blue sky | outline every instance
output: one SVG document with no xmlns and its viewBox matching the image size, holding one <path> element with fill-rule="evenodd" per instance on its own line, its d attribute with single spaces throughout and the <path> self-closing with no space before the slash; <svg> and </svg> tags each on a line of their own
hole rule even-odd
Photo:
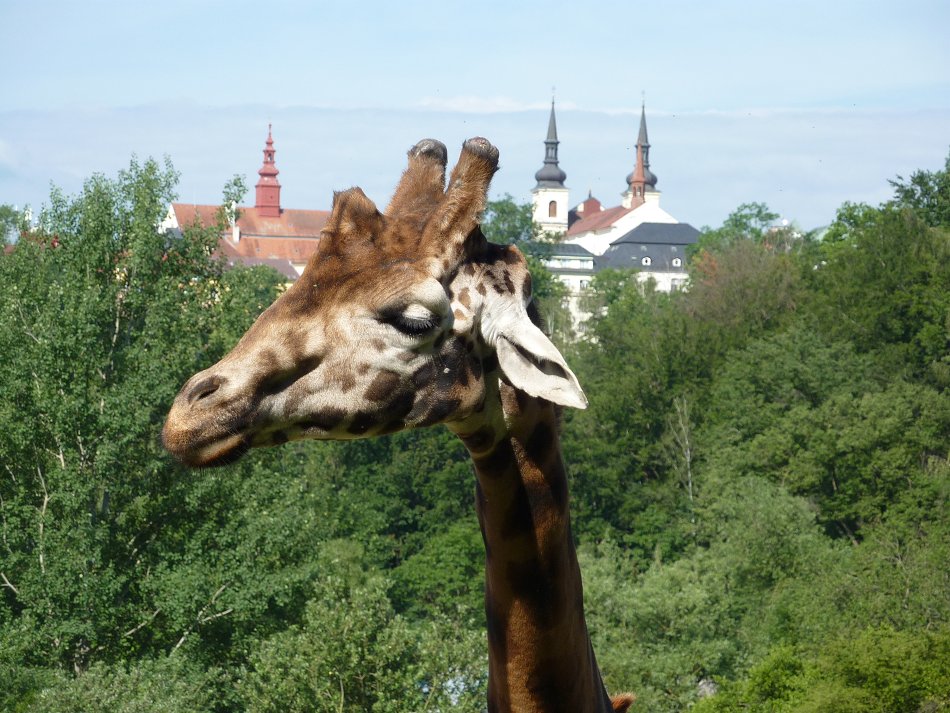
<svg viewBox="0 0 950 713">
<path fill-rule="evenodd" d="M 134 155 L 170 156 L 180 174 L 181 200 L 214 203 L 231 175 L 242 173 L 253 187 L 268 123 L 273 122 L 284 207 L 327 208 L 334 190 L 357 184 L 384 205 L 409 145 L 428 135 L 455 147 L 469 135 L 485 135 L 501 148 L 502 166 L 491 192 L 528 200 L 541 160 L 552 86 L 557 97 L 560 156 L 574 204 L 591 192 L 609 206 L 617 203 L 633 161 L 641 96 L 646 98 L 652 161 L 664 207 L 684 223 L 716 225 L 741 202 L 761 201 L 806 228 L 828 223 L 843 200 L 878 202 L 890 196 L 888 178 L 941 167 L 950 147 L 950 2 L 906 0 L 902 3 L 846 0 L 686 2 L 365 2 L 361 3 L 204 1 L 149 2 L 2 0 L 0 9 L 0 203 L 42 205 L 52 182 L 72 193 L 95 171 L 113 175 Z"/>
</svg>

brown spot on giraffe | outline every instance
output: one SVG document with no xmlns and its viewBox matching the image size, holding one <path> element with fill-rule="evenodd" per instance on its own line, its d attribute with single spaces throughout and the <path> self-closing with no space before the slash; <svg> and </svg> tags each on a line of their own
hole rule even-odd
<svg viewBox="0 0 950 713">
<path fill-rule="evenodd" d="M 499 152 L 485 138 L 467 140 L 446 185 L 446 150 L 441 143 L 425 139 L 410 150 L 408 165 L 384 214 L 357 188 L 337 193 L 317 252 L 300 277 L 257 321 L 223 359 L 188 380 L 170 410 L 163 432 L 164 446 L 188 466 L 214 466 L 234 461 L 252 447 L 267 446 L 298 438 L 354 438 L 443 423 L 461 437 L 471 453 L 476 473 L 476 507 L 486 549 L 486 608 L 489 648 L 489 710 L 601 712 L 626 708 L 626 698 L 611 706 L 590 646 L 582 605 L 580 573 L 570 532 L 566 478 L 557 435 L 558 406 L 586 407 L 586 400 L 570 368 L 537 324 L 526 261 L 516 248 L 489 244 L 478 227 Z"/>
<path fill-rule="evenodd" d="M 364 397 L 368 400 L 374 402 L 381 402 L 386 400 L 391 397 L 394 391 L 401 382 L 401 377 L 399 373 L 391 371 L 380 371 L 366 390 Z"/>
</svg>

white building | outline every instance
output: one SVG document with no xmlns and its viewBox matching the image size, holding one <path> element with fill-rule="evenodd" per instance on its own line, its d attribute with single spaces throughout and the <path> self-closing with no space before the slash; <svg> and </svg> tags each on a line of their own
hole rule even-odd
<svg viewBox="0 0 950 713">
<path fill-rule="evenodd" d="M 588 317 L 579 307 L 581 294 L 597 271 L 605 268 L 634 269 L 642 282 L 652 278 L 658 290 L 669 291 L 683 288 L 687 279 L 687 248 L 699 238 L 699 230 L 682 223 L 660 207 L 660 192 L 656 189 L 657 177 L 650 169 L 649 145 L 644 106 L 641 113 L 634 169 L 626 178 L 626 187 L 620 205 L 607 208 L 591 195 L 564 215 L 563 208 L 569 201 L 569 189 L 563 184 L 567 176 L 558 164 L 557 150 L 558 144 L 554 106 L 552 101 L 545 151 L 544 165 L 535 175 L 537 183 L 532 192 L 533 220 L 549 235 L 563 235 L 563 241 L 545 261 L 546 266 L 570 288 L 570 303 L 576 326 Z"/>
</svg>

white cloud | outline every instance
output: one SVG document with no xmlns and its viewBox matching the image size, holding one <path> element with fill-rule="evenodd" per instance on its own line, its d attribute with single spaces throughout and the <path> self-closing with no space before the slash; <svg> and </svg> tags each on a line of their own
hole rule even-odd
<svg viewBox="0 0 950 713">
<path fill-rule="evenodd" d="M 547 110 L 551 105 L 547 102 L 528 102 L 503 96 L 487 97 L 472 95 L 462 95 L 453 97 L 424 97 L 417 103 L 417 107 L 423 109 L 475 114 Z M 558 110 L 570 110 L 576 108 L 573 103 L 558 101 L 557 106 Z"/>
</svg>

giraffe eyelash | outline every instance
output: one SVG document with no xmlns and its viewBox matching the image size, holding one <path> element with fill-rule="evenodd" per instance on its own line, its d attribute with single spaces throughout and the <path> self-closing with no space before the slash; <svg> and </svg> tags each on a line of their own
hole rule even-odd
<svg viewBox="0 0 950 713">
<path fill-rule="evenodd" d="M 380 320 L 383 323 L 393 327 L 405 335 L 413 337 L 418 337 L 423 336 L 429 333 L 439 326 L 440 320 L 434 315 L 427 317 L 416 317 L 410 316 L 400 313 L 394 313 L 387 315 L 383 315 Z"/>
</svg>

